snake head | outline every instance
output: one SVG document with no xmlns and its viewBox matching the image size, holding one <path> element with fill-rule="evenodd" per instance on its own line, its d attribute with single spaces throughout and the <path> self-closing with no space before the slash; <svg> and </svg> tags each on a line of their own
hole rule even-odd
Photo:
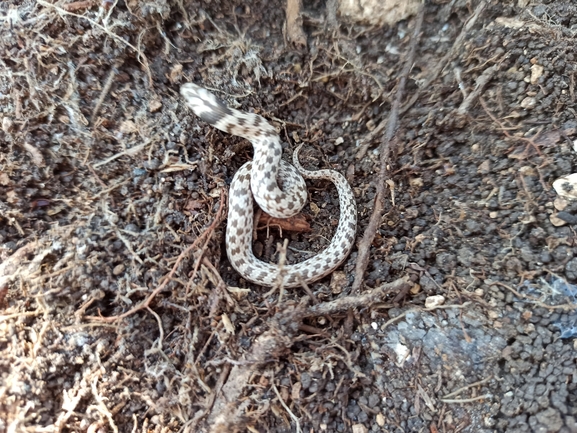
<svg viewBox="0 0 577 433">
<path fill-rule="evenodd" d="M 189 108 L 199 117 L 204 121 L 214 126 L 218 124 L 222 120 L 233 115 L 232 110 L 222 101 L 209 91 L 192 83 L 186 83 L 181 86 L 180 92 Z"/>
</svg>

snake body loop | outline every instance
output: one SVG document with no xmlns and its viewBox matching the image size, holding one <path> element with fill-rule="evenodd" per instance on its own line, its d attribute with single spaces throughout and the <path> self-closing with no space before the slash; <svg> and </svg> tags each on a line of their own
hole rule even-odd
<svg viewBox="0 0 577 433">
<path fill-rule="evenodd" d="M 293 165 L 281 160 L 282 149 L 277 131 L 263 117 L 256 114 L 242 112 L 228 107 L 208 90 L 188 82 L 181 87 L 181 94 L 192 111 L 203 120 L 222 131 L 248 139 L 254 147 L 253 161 L 245 163 L 236 173 L 230 186 L 228 220 L 226 232 L 226 249 L 231 264 L 240 275 L 247 280 L 263 286 L 281 285 L 288 288 L 315 281 L 329 274 L 345 260 L 353 247 L 356 230 L 356 206 L 352 189 L 342 174 L 332 170 L 309 171 L 303 168 L 298 160 L 299 146 L 293 154 Z M 326 249 L 314 256 L 300 263 L 279 266 L 263 262 L 255 257 L 252 251 L 252 240 L 254 213 L 253 198 L 264 211 L 277 218 L 287 218 L 298 214 L 306 202 L 307 193 L 304 178 L 325 179 L 334 182 L 339 195 L 340 219 L 333 238 Z"/>
</svg>

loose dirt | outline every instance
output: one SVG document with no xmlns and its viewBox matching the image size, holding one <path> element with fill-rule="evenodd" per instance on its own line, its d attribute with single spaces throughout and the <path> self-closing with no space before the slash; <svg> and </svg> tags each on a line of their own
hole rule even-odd
<svg viewBox="0 0 577 433">
<path fill-rule="evenodd" d="M 414 35 L 416 17 L 380 29 L 334 20 L 333 2 L 306 2 L 299 45 L 289 42 L 284 31 L 286 5 L 282 1 L 94 0 L 67 2 L 7 0 L 0 9 L 0 432 L 201 432 L 208 431 L 297 432 L 577 432 L 576 308 L 577 298 L 577 201 L 560 200 L 551 183 L 575 171 L 577 130 L 575 94 L 577 7 L 570 1 L 427 2 L 420 33 Z M 186 108 L 179 94 L 180 84 L 191 81 L 208 88 L 232 106 L 261 114 L 278 127 L 288 156 L 297 143 L 305 142 L 301 160 L 308 169 L 331 168 L 347 174 L 358 203 L 358 247 L 338 271 L 310 287 L 280 291 L 247 284 L 231 269 L 223 249 L 227 186 L 238 167 L 251 158 L 251 144 L 210 128 Z M 271 223 L 259 231 L 253 249 L 264 261 L 279 262 L 278 243 L 288 237 L 287 262 L 305 259 L 328 244 L 339 217 L 337 194 L 328 182 L 311 182 L 304 216 L 312 231 L 281 232 Z M 360 249 L 384 177 L 387 193 L 375 236 L 368 239 L 367 270 L 359 274 Z M 392 140 L 385 140 L 389 119 L 397 118 Z"/>
</svg>

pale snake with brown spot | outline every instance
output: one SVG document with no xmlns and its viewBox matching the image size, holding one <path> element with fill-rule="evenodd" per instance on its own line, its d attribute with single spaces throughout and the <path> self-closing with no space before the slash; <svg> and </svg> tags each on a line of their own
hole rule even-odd
<svg viewBox="0 0 577 433">
<path fill-rule="evenodd" d="M 281 159 L 282 149 L 279 136 L 275 128 L 260 115 L 242 112 L 228 107 L 208 90 L 188 82 L 181 87 L 181 94 L 192 111 L 203 120 L 220 130 L 249 140 L 254 148 L 253 161 L 245 163 L 236 173 L 230 186 L 226 240 L 227 255 L 234 269 L 246 280 L 266 287 L 281 283 L 283 287 L 294 287 L 317 280 L 329 274 L 345 260 L 353 247 L 356 230 L 356 205 L 352 189 L 343 175 L 333 170 L 308 171 L 303 168 L 297 159 L 300 146 L 293 153 L 293 166 Z M 261 208 L 273 217 L 288 218 L 299 213 L 306 201 L 307 191 L 303 178 L 331 180 L 336 186 L 339 198 L 340 216 L 336 231 L 328 247 L 321 252 L 302 262 L 281 267 L 261 261 L 254 256 L 252 249 L 253 222 L 254 216 L 253 197 Z"/>
</svg>

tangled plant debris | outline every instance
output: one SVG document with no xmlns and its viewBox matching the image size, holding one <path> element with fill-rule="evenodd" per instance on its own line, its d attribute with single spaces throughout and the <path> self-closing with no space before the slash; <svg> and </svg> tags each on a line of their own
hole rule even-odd
<svg viewBox="0 0 577 433">
<path fill-rule="evenodd" d="M 576 200 L 559 196 L 556 180 L 575 172 L 575 32 L 577 8 L 572 2 L 427 2 L 422 12 L 394 24 L 376 28 L 339 18 L 335 2 L 210 2 L 198 0 L 88 1 L 6 0 L 0 8 L 0 432 L 83 432 L 320 431 L 577 432 L 575 360 Z M 277 125 L 287 155 L 299 143 L 306 147 L 305 167 L 339 170 L 353 186 L 359 213 L 357 248 L 339 271 L 312 286 L 278 292 L 251 285 L 237 276 L 223 253 L 227 185 L 238 168 L 252 157 L 250 144 L 207 127 L 186 109 L 177 91 L 183 82 L 194 82 L 210 89 L 231 106 L 258 113 Z M 331 238 L 339 213 L 337 196 L 328 184 L 313 181 L 309 186 L 310 202 L 296 231 L 263 222 L 252 248 L 261 260 L 279 263 L 278 243 L 290 240 L 282 255 L 290 264 L 321 250 Z"/>
</svg>

